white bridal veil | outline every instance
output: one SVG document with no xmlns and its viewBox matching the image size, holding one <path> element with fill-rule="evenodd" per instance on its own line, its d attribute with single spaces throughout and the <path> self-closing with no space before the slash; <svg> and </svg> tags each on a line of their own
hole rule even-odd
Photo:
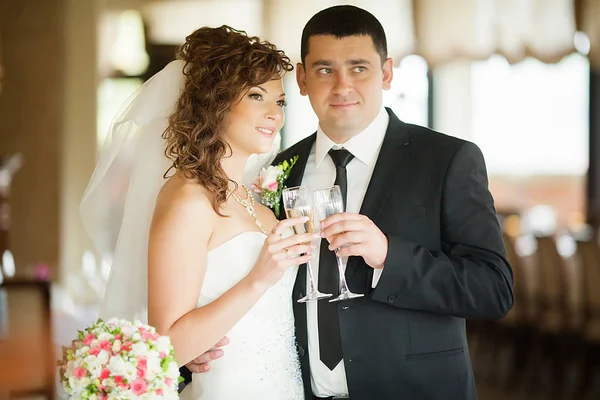
<svg viewBox="0 0 600 400">
<path fill-rule="evenodd" d="M 80 210 L 84 226 L 101 256 L 112 265 L 111 272 L 100 309 L 100 318 L 118 317 L 131 320 L 135 318 L 147 323 L 147 258 L 149 229 L 157 195 L 165 181 L 163 175 L 172 163 L 165 156 L 162 135 L 168 124 L 168 117 L 174 112 L 176 103 L 184 86 L 185 78 L 183 71 L 186 62 L 178 60 L 172 62 L 146 82 L 122 107 L 111 127 L 94 172 L 80 204 Z M 250 156 L 244 172 L 244 182 L 247 186 L 263 167 L 270 163 L 278 152 L 281 138 L 278 133 L 270 153 Z"/>
</svg>

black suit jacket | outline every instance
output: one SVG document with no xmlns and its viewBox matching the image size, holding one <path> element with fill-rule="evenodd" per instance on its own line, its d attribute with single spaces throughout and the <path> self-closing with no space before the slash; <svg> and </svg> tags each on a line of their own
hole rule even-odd
<svg viewBox="0 0 600 400">
<path fill-rule="evenodd" d="M 389 399 L 432 400 L 475 400 L 477 396 L 468 350 L 465 325 L 465 318 L 500 318 L 507 314 L 513 305 L 512 270 L 505 256 L 505 250 L 492 198 L 487 186 L 487 174 L 482 154 L 477 146 L 469 142 L 435 132 L 426 128 L 402 122 L 388 109 L 390 117 L 389 125 L 360 213 L 369 217 L 388 238 L 389 250 L 381 278 L 376 288 L 371 288 L 373 270 L 359 257 L 350 257 L 346 273 L 349 287 L 353 292 L 364 293 L 366 297 L 338 303 L 341 337 L 350 398 L 354 400 Z M 306 293 L 306 269 L 300 268 L 293 294 L 297 342 L 307 399 L 312 398 L 306 324 L 306 306 L 295 301 Z M 286 183 L 288 187 L 300 185 L 308 157 L 316 138 L 314 134 L 279 154 L 274 165 L 298 154 L 299 158 Z"/>
</svg>

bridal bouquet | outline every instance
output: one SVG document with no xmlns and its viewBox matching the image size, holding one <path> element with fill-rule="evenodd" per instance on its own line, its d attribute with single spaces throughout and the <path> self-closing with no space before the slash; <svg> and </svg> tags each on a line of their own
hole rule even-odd
<svg viewBox="0 0 600 400">
<path fill-rule="evenodd" d="M 169 338 L 156 333 L 155 329 L 138 321 L 132 322 L 125 320 L 112 319 L 106 322 L 100 319 L 90 327 L 79 333 L 78 338 L 72 342 L 72 346 L 63 348 L 63 358 L 59 362 L 61 383 L 66 392 L 74 399 L 150 399 L 158 398 L 171 399 L 178 399 L 177 388 L 180 380 L 178 366 L 174 358 L 174 351 Z"/>
</svg>

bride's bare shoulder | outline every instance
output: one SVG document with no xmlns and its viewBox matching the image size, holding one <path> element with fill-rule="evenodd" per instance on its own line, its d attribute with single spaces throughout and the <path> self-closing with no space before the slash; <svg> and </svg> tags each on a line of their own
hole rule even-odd
<svg viewBox="0 0 600 400">
<path fill-rule="evenodd" d="M 176 173 L 176 174 L 167 180 L 159 192 L 155 206 L 150 229 L 149 246 L 154 255 L 161 255 L 161 251 L 174 252 L 180 256 L 195 258 L 202 249 L 206 250 L 211 237 L 217 225 L 214 211 L 206 191 L 202 186 Z M 188 243 L 193 243 L 193 247 L 187 247 Z"/>
<path fill-rule="evenodd" d="M 159 192 L 155 208 L 155 214 L 168 213 L 174 212 L 178 214 L 181 213 L 190 213 L 190 216 L 196 215 L 203 217 L 208 217 L 216 214 L 213 209 L 209 192 L 204 187 L 193 180 L 186 177 L 181 172 L 177 172 L 167 180 Z"/>
</svg>

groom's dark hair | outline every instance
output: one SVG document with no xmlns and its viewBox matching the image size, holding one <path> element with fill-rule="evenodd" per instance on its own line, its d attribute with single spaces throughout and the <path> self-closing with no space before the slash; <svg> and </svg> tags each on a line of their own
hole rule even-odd
<svg viewBox="0 0 600 400">
<path fill-rule="evenodd" d="M 374 15 L 363 9 L 349 5 L 340 5 L 331 7 L 323 10 L 314 15 L 307 23 L 303 30 L 301 40 L 301 60 L 304 65 L 309 49 L 309 41 L 310 37 L 320 35 L 332 35 L 339 39 L 351 36 L 370 36 L 377 52 L 380 56 L 382 64 L 387 58 L 387 42 L 384 29 L 381 24 Z"/>
</svg>

